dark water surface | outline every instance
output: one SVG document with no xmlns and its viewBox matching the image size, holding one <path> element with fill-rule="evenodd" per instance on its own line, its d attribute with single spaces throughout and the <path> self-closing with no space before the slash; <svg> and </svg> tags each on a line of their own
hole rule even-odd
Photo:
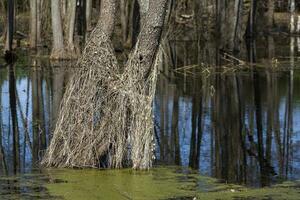
<svg viewBox="0 0 300 200">
<path fill-rule="evenodd" d="M 280 183 L 287 180 L 296 181 L 300 179 L 300 45 L 300 38 L 287 38 L 281 39 L 269 37 L 261 41 L 257 41 L 245 46 L 238 56 L 238 60 L 217 49 L 216 44 L 191 41 L 171 41 L 163 48 L 167 49 L 163 55 L 157 87 L 157 93 L 154 103 L 156 150 L 157 165 L 177 165 L 196 170 L 202 175 L 218 178 L 219 182 L 238 184 L 256 187 L 267 186 Z M 35 191 L 35 198 L 50 198 L 49 191 L 40 185 L 54 181 L 43 171 L 38 170 L 38 164 L 51 138 L 50 134 L 59 111 L 59 105 L 63 95 L 63 90 L 71 73 L 72 63 L 53 63 L 46 59 L 39 59 L 29 56 L 25 50 L 19 57 L 18 63 L 8 66 L 3 66 L 5 61 L 0 61 L 0 178 L 0 199 L 7 194 L 18 192 L 20 198 L 25 199 L 34 197 L 25 194 Z M 28 181 L 34 185 L 27 185 Z"/>
</svg>

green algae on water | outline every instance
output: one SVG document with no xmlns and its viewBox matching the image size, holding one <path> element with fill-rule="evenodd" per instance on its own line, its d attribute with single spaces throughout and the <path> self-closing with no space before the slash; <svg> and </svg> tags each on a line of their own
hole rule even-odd
<svg viewBox="0 0 300 200">
<path fill-rule="evenodd" d="M 232 184 L 224 184 L 218 183 L 216 179 L 200 176 L 195 172 L 186 169 L 170 168 L 164 168 L 160 167 L 147 171 L 136 171 L 128 169 L 120 170 L 94 170 L 90 169 L 78 170 L 48 170 L 49 176 L 54 180 L 56 179 L 65 180 L 65 182 L 59 183 L 51 183 L 46 186 L 49 192 L 53 196 L 58 196 L 68 200 L 79 200 L 86 199 L 93 200 L 104 199 L 102 200 L 117 199 L 151 200 L 170 199 L 205 199 L 209 200 L 216 199 L 272 199 L 276 200 L 283 199 L 294 200 L 299 199 L 299 195 L 300 182 L 288 182 L 268 188 L 256 189 L 246 187 Z"/>
</svg>

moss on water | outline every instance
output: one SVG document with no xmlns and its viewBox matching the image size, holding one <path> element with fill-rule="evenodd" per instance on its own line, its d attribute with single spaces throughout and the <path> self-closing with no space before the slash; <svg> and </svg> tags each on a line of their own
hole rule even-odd
<svg viewBox="0 0 300 200">
<path fill-rule="evenodd" d="M 168 199 L 221 199 L 279 199 L 298 200 L 300 195 L 300 182 L 288 182 L 268 188 L 258 189 L 253 189 L 231 184 L 219 184 L 215 179 L 200 176 L 188 170 L 178 170 L 174 168 L 157 168 L 148 172 L 144 172 L 128 170 L 51 170 L 46 171 L 50 176 L 52 180 L 64 180 L 67 182 L 57 183 L 51 183 L 46 186 L 50 194 L 54 196 L 61 197 L 67 200 L 98 199 L 108 200 L 111 199 L 121 199 L 147 200 Z"/>
<path fill-rule="evenodd" d="M 105 170 L 101 171 L 97 170 L 65 170 L 57 172 L 49 171 L 53 179 L 62 179 L 67 181 L 67 183 L 55 184 L 49 184 L 47 187 L 50 193 L 56 196 L 62 196 L 66 199 L 78 200 L 83 199 L 146 199 L 163 199 L 171 197 L 186 196 L 191 196 L 196 193 L 190 189 L 196 186 L 196 182 L 186 176 L 172 172 L 172 170 L 162 169 L 155 169 L 148 172 L 144 172 L 128 170 Z"/>
<path fill-rule="evenodd" d="M 87 200 L 124 200 L 128 199 L 141 200 L 181 200 L 196 199 L 211 200 L 215 199 L 222 200 L 240 199 L 245 200 L 263 200 L 267 199 L 278 200 L 299 200 L 300 192 L 300 181 L 286 182 L 267 188 L 258 189 L 245 187 L 239 185 L 219 183 L 217 180 L 209 177 L 199 176 L 197 172 L 186 169 L 185 168 L 156 168 L 150 171 L 135 171 L 127 169 L 123 170 L 68 170 L 70 169 L 60 170 L 56 169 L 46 170 L 42 173 L 27 174 L 16 176 L 0 177 L 0 199 L 31 199 L 46 199 Z"/>
</svg>

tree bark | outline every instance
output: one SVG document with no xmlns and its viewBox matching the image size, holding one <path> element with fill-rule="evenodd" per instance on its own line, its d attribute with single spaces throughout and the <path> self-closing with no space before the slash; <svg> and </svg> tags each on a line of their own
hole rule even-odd
<svg viewBox="0 0 300 200">
<path fill-rule="evenodd" d="M 141 69 L 139 70 L 144 70 L 144 76 L 146 79 L 150 70 L 155 59 L 156 53 L 158 49 L 164 24 L 164 22 L 166 11 L 166 4 L 167 0 L 154 0 L 149 3 L 149 10 L 146 17 L 147 21 L 142 28 L 140 33 L 138 39 L 134 52 L 130 60 L 136 62 Z M 133 63 L 129 62 L 126 67 L 128 67 Z"/>
<path fill-rule="evenodd" d="M 91 0 L 86 0 L 86 29 L 87 31 L 91 31 L 92 29 L 92 23 L 91 19 L 92 15 L 93 1 Z"/>
<path fill-rule="evenodd" d="M 79 51 L 75 44 L 74 43 L 75 24 L 76 14 L 76 1 L 72 1 L 68 2 L 68 14 L 67 21 L 68 19 L 67 26 L 67 45 L 66 50 L 68 53 L 68 58 L 77 58 L 79 53 Z"/>
<path fill-rule="evenodd" d="M 296 21 L 295 16 L 296 18 L 295 13 L 296 8 L 295 5 L 295 0 L 290 0 L 290 32 L 291 34 L 295 33 L 295 28 L 296 30 L 295 25 L 295 19 Z"/>
<path fill-rule="evenodd" d="M 1 16 L 4 20 L 2 33 L 0 37 L 0 40 L 5 41 L 7 33 L 6 34 L 7 30 L 7 20 L 4 19 L 7 19 L 7 13 L 6 9 L 7 10 L 5 5 L 4 2 L 5 1 L 0 1 L 0 7 L 1 15 L 3 16 Z"/>
<path fill-rule="evenodd" d="M 267 24 L 268 32 L 271 32 L 273 28 L 274 22 L 274 14 L 275 4 L 274 0 L 268 0 L 268 5 L 267 20 Z"/>
<path fill-rule="evenodd" d="M 15 174 L 19 172 L 20 170 L 20 147 L 19 140 L 20 142 L 18 123 L 17 107 L 16 102 L 16 86 L 15 73 L 15 69 L 13 65 L 11 63 L 9 70 L 9 98 L 11 118 L 12 127 L 13 135 L 13 165 L 14 163 L 13 169 Z"/>
<path fill-rule="evenodd" d="M 37 0 L 30 0 L 30 39 L 29 37 L 30 47 L 32 48 L 36 48 L 37 44 L 36 38 L 37 38 L 37 7 Z"/>
<path fill-rule="evenodd" d="M 122 33 L 122 37 L 123 43 L 125 43 L 127 39 L 128 35 L 129 16 L 129 9 L 128 2 L 130 1 L 126 0 L 121 0 L 120 3 L 121 19 Z"/>
<path fill-rule="evenodd" d="M 51 9 L 52 23 L 53 39 L 53 43 L 52 50 L 50 58 L 53 59 L 64 59 L 65 54 L 64 47 L 63 31 L 61 13 L 60 4 L 60 0 L 52 0 L 51 3 Z"/>
<path fill-rule="evenodd" d="M 114 30 L 115 22 L 116 3 L 116 0 L 111 0 L 111 2 L 102 1 L 101 3 L 100 18 L 100 19 L 97 25 L 98 27 L 102 27 L 102 32 L 105 33 L 106 36 L 110 38 L 112 35 Z"/>
<path fill-rule="evenodd" d="M 149 0 L 138 0 L 140 12 L 140 25 L 141 27 L 145 24 L 146 18 L 148 12 L 149 6 Z"/>
<path fill-rule="evenodd" d="M 14 28 L 14 0 L 9 0 L 8 3 L 8 15 L 7 22 L 8 26 L 6 42 L 5 49 L 7 51 L 12 51 L 13 40 Z"/>
<path fill-rule="evenodd" d="M 40 40 L 42 40 L 41 36 L 42 32 L 42 25 L 41 21 L 42 15 L 42 1 L 44 0 L 36 0 L 37 2 L 37 26 L 36 24 L 37 28 L 37 34 L 36 36 L 37 46 L 40 46 L 42 41 Z"/>
<path fill-rule="evenodd" d="M 37 48 L 38 44 L 39 46 L 41 42 L 41 0 L 30 0 L 30 36 L 29 40 L 30 44 L 30 48 Z"/>
</svg>

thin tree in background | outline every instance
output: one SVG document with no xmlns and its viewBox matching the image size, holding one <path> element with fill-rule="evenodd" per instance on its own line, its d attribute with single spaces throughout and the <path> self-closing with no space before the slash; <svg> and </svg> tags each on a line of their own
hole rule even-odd
<svg viewBox="0 0 300 200">
<path fill-rule="evenodd" d="M 266 5 L 268 5 L 267 18 L 267 24 L 268 32 L 271 32 L 273 28 L 274 24 L 274 14 L 275 4 L 274 0 L 268 0 L 268 4 Z"/>
<path fill-rule="evenodd" d="M 61 13 L 60 4 L 60 0 L 51 0 L 51 8 L 52 28 L 53 38 L 52 51 L 50 57 L 52 59 L 63 59 L 65 55 L 64 44 L 63 31 Z"/>
<path fill-rule="evenodd" d="M 69 54 L 64 58 L 69 58 L 69 59 L 73 58 L 77 58 L 79 51 L 75 44 L 74 39 L 75 28 L 76 10 L 76 1 L 69 1 L 67 11 L 68 11 L 67 20 L 66 27 L 67 25 L 66 43 L 67 41 L 66 50 L 66 52 Z"/>
<path fill-rule="evenodd" d="M 0 3 L 0 18 L 1 16 L 3 20 L 4 18 L 4 25 L 3 23 L 4 27 L 3 25 L 2 35 L 0 35 L 0 41 L 3 41 L 4 42 L 6 38 L 7 32 L 7 20 L 5 20 L 7 17 L 7 11 L 6 6 L 4 2 L 4 1 L 1 0 Z"/>
<path fill-rule="evenodd" d="M 296 12 L 295 14 L 296 9 L 295 0 L 290 0 L 290 32 L 291 34 L 295 33 L 296 29 L 295 24 Z"/>
<path fill-rule="evenodd" d="M 13 41 L 14 27 L 14 0 L 8 0 L 8 28 L 6 42 L 5 49 L 7 52 L 11 52 L 12 50 Z"/>
<path fill-rule="evenodd" d="M 93 4 L 93 0 L 86 0 L 86 14 L 85 12 L 86 16 L 86 29 L 87 31 L 91 31 L 92 29 L 92 12 Z"/>
<path fill-rule="evenodd" d="M 41 24 L 42 0 L 30 0 L 30 33 L 29 37 L 30 48 L 32 48 L 34 49 L 41 45 Z"/>
</svg>

